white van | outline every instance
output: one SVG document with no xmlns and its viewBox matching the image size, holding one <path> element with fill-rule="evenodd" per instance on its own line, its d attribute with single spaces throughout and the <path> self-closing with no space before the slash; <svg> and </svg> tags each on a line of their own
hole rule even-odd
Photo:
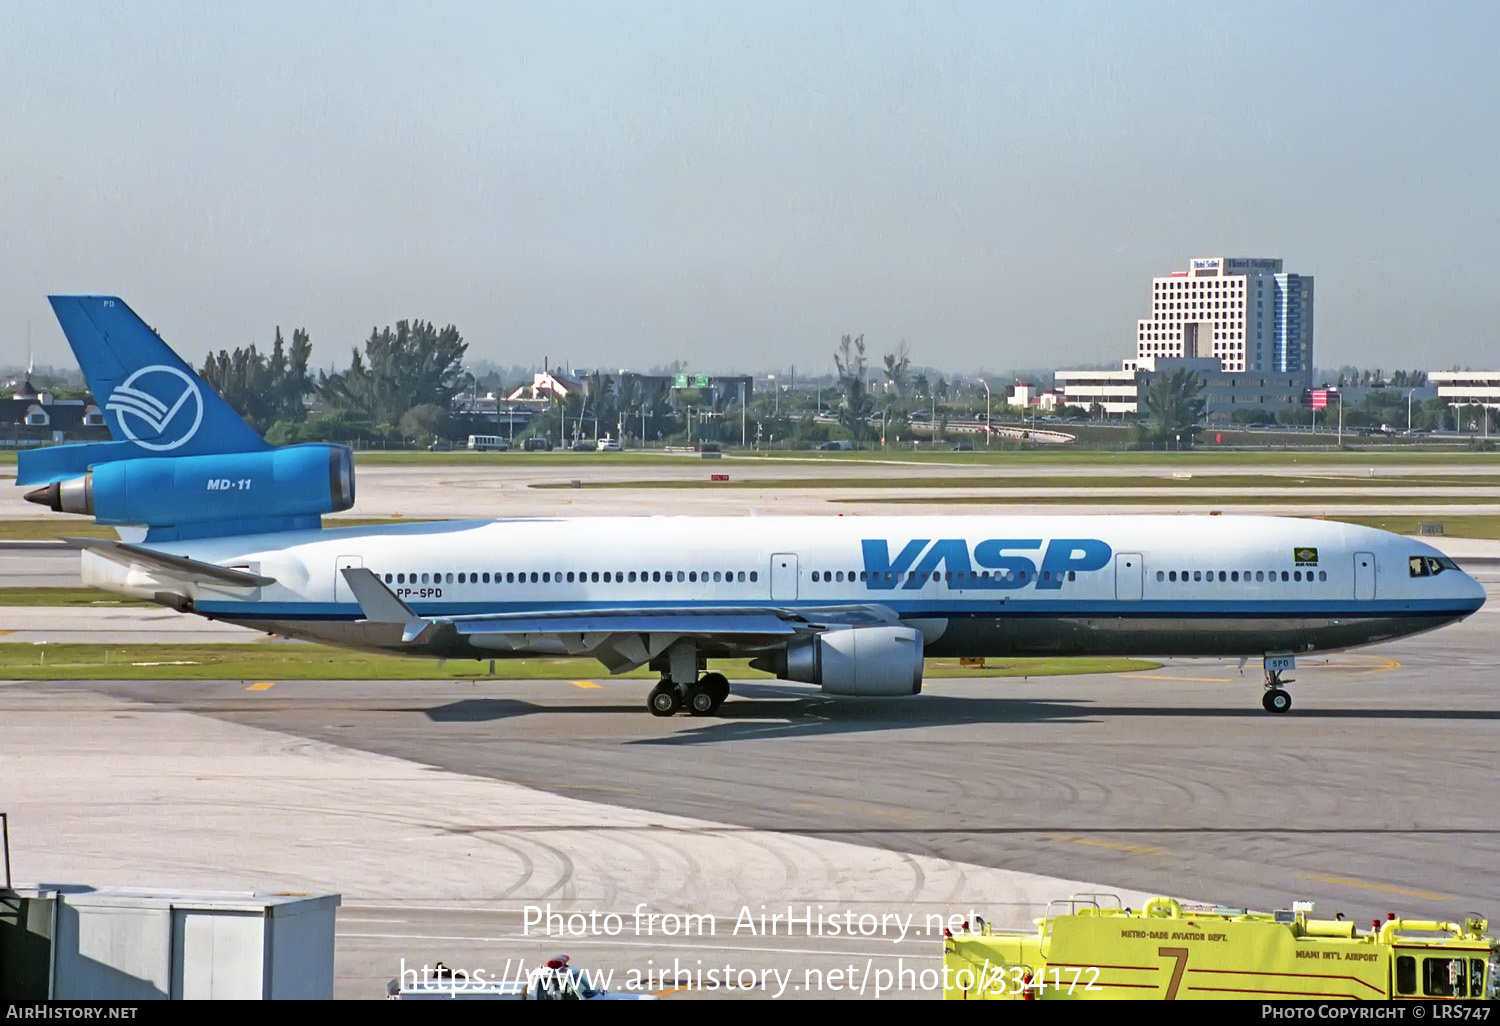
<svg viewBox="0 0 1500 1026">
<path fill-rule="evenodd" d="M 480 452 L 491 451 L 508 451 L 509 443 L 504 437 L 493 435 L 469 435 L 467 449 Z"/>
</svg>

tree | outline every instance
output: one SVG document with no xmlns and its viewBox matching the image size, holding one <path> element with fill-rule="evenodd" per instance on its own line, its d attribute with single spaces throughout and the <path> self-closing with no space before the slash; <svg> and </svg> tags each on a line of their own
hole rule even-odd
<svg viewBox="0 0 1500 1026">
<path fill-rule="evenodd" d="M 857 445 L 871 436 L 869 420 L 874 408 L 873 398 L 869 393 L 866 378 L 868 372 L 863 334 L 855 338 L 844 334 L 834 357 L 842 396 L 838 420 L 851 441 Z"/>
<path fill-rule="evenodd" d="M 1202 395 L 1203 381 L 1190 370 L 1179 368 L 1156 378 L 1146 394 L 1144 406 L 1148 418 L 1137 428 L 1139 441 L 1150 444 L 1169 444 L 1191 449 L 1202 426 L 1207 403 Z"/>
<path fill-rule="evenodd" d="M 281 330 L 277 327 L 271 353 L 262 356 L 255 345 L 208 355 L 199 375 L 257 432 L 264 435 L 275 422 L 298 424 L 307 419 L 303 398 L 313 387 L 307 368 L 311 352 L 310 338 L 304 328 L 294 330 L 291 348 L 287 350 Z"/>
<path fill-rule="evenodd" d="M 398 428 L 402 437 L 414 439 L 420 444 L 427 444 L 439 438 L 446 438 L 450 435 L 452 418 L 447 408 L 431 403 L 425 403 L 411 408 L 400 417 Z"/>
<path fill-rule="evenodd" d="M 463 380 L 462 363 L 467 347 L 456 327 L 451 324 L 441 329 L 425 321 L 401 321 L 392 329 L 373 330 L 363 353 L 355 348 L 349 370 L 329 375 L 320 372 L 316 391 L 330 408 L 349 411 L 376 424 L 394 428 L 401 416 L 414 407 L 429 403 L 449 410 Z"/>
<path fill-rule="evenodd" d="M 883 361 L 888 393 L 892 393 L 903 402 L 907 398 L 911 388 L 910 358 L 908 345 L 903 341 L 895 352 L 885 354 Z"/>
</svg>

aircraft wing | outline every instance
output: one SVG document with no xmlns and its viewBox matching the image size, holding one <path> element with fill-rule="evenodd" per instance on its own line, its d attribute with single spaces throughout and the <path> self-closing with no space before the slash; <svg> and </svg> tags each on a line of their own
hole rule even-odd
<svg viewBox="0 0 1500 1026">
<path fill-rule="evenodd" d="M 422 617 L 405 604 L 367 568 L 343 568 L 342 572 L 369 622 L 400 623 L 405 644 L 429 640 L 439 632 L 456 634 L 477 648 L 504 651 L 535 647 L 538 641 L 551 641 L 561 654 L 593 655 L 614 674 L 641 667 L 682 637 L 749 642 L 817 632 L 838 626 L 873 626 L 900 622 L 891 610 L 875 605 L 843 606 L 797 610 L 776 607 L 601 609 Z"/>
</svg>

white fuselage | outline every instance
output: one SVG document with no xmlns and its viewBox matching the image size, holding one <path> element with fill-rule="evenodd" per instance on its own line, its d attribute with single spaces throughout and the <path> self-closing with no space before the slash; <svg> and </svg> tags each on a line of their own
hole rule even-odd
<svg viewBox="0 0 1500 1026">
<path fill-rule="evenodd" d="M 421 616 L 472 616 L 510 613 L 741 609 L 815 610 L 828 607 L 877 606 L 923 632 L 929 656 L 1051 654 L 1253 655 L 1351 647 L 1436 627 L 1471 614 L 1485 601 L 1482 587 L 1426 543 L 1376 530 L 1328 521 L 1264 517 L 1174 516 L 947 516 L 939 517 L 587 518 L 452 522 L 294 532 L 159 543 L 153 549 L 275 578 L 276 584 L 256 589 L 174 584 L 143 565 L 127 567 L 84 553 L 85 581 L 122 593 L 153 598 L 170 584 L 202 615 L 283 634 L 365 648 L 410 651 L 367 623 L 339 569 L 364 566 Z M 557 649 L 514 647 L 507 654 L 528 655 Z M 496 652 L 449 651 L 434 654 L 494 657 Z"/>
</svg>

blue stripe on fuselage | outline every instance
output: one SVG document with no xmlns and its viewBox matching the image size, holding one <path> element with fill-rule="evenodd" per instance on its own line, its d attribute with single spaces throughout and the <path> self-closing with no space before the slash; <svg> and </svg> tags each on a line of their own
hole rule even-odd
<svg viewBox="0 0 1500 1026">
<path fill-rule="evenodd" d="M 892 610 L 901 619 L 938 618 L 1103 617 L 1207 619 L 1213 618 L 1282 619 L 1290 617 L 1355 618 L 1447 615 L 1457 617 L 1472 614 L 1483 604 L 1481 600 L 1439 599 L 1247 601 L 1225 600 L 1209 601 L 1025 599 L 1021 601 L 914 599 L 887 594 L 874 601 L 845 600 L 841 602 L 802 600 L 786 602 L 698 601 L 690 604 L 700 609 L 757 607 L 814 610 L 875 604 Z M 414 613 L 424 617 L 474 616 L 610 609 L 648 612 L 683 609 L 682 602 L 489 602 L 411 603 Z M 357 603 L 198 602 L 194 610 L 204 616 L 241 619 L 317 620 L 364 620 L 364 615 Z"/>
</svg>

